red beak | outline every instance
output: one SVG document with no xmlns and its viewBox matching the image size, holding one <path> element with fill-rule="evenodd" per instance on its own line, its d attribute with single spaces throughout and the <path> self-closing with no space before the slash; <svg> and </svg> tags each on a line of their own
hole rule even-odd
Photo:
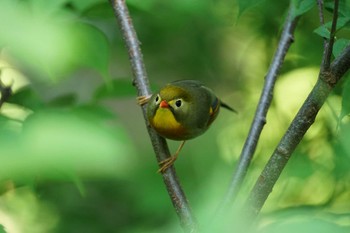
<svg viewBox="0 0 350 233">
<path fill-rule="evenodd" d="M 168 108 L 169 107 L 168 103 L 164 100 L 162 100 L 160 104 L 160 107 L 163 108 Z"/>
</svg>

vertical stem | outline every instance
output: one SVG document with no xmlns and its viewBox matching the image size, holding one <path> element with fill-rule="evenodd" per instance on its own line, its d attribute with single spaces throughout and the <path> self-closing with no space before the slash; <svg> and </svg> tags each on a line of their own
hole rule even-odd
<svg viewBox="0 0 350 233">
<path fill-rule="evenodd" d="M 273 89 L 279 72 L 284 60 L 286 54 L 293 41 L 293 34 L 299 17 L 292 17 L 292 7 L 290 7 L 284 26 L 281 38 L 269 69 L 268 73 L 265 78 L 265 84 L 261 94 L 260 98 L 250 130 L 241 153 L 237 166 L 235 170 L 228 190 L 220 208 L 221 210 L 231 204 L 234 200 L 246 175 L 247 171 L 256 149 L 260 135 L 266 122 L 266 116 L 273 97 Z"/>
<path fill-rule="evenodd" d="M 128 50 L 129 58 L 134 78 L 133 83 L 136 87 L 138 92 L 138 96 L 149 96 L 151 93 L 141 51 L 139 42 L 130 17 L 128 9 L 124 0 L 110 0 L 112 5 L 125 43 Z M 175 210 L 180 220 L 181 225 L 185 232 L 196 232 L 197 227 L 196 222 L 184 193 L 177 177 L 174 167 L 172 166 L 162 173 L 162 177 Z M 162 161 L 170 156 L 169 150 L 165 139 L 159 136 L 149 125 L 149 124 L 146 112 L 146 104 L 142 108 L 147 128 L 158 162 Z"/>
<path fill-rule="evenodd" d="M 322 72 L 326 72 L 329 71 L 331 62 L 331 58 L 333 49 L 334 40 L 335 38 L 336 28 L 338 16 L 339 0 L 334 0 L 334 7 L 332 23 L 329 41 L 325 43 L 325 50 L 323 59 L 321 69 Z"/>
</svg>

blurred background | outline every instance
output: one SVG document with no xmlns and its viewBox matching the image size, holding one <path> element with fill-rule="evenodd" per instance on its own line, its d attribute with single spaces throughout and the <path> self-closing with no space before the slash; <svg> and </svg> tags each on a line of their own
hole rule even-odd
<svg viewBox="0 0 350 233">
<path fill-rule="evenodd" d="M 114 232 L 182 232 L 181 228 L 160 175 L 156 173 L 158 167 L 140 108 L 136 103 L 136 91 L 132 84 L 132 76 L 127 53 L 110 4 L 102 0 L 0 0 L 0 79 L 3 86 L 12 86 L 14 93 L 0 109 L 0 217 L 0 232 L 20 233 L 65 232 L 105 233 Z M 216 121 L 205 134 L 186 143 L 176 163 L 178 176 L 200 225 L 204 230 L 210 224 L 216 210 L 226 191 L 250 126 L 267 71 L 279 38 L 288 7 L 288 1 L 196 0 L 163 1 L 159 0 L 126 0 L 139 38 L 151 87 L 154 92 L 168 82 L 181 79 L 200 80 L 213 90 L 223 101 L 237 110 L 240 114 L 234 114 L 223 109 Z M 264 207 L 258 226 L 258 232 L 350 232 L 350 124 L 349 117 L 350 85 L 349 78 L 344 77 L 321 110 L 315 122 L 293 155 Z M 274 91 L 274 99 L 252 164 L 237 200 L 238 206 L 243 203 L 272 152 L 316 81 L 323 52 L 323 30 L 319 28 L 318 7 L 313 3 L 307 13 L 300 18 L 295 34 L 295 40 L 287 56 Z M 338 32 L 334 56 L 349 43 L 349 1 L 341 1 L 343 29 Z M 325 21 L 331 20 L 332 1 L 326 2 Z M 168 141 L 171 151 L 175 151 L 180 142 Z"/>
</svg>

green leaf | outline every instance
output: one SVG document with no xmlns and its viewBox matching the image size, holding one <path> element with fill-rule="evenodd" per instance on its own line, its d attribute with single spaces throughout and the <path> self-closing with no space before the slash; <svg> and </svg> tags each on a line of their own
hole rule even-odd
<svg viewBox="0 0 350 233">
<path fill-rule="evenodd" d="M 297 17 L 305 13 L 311 9 L 316 5 L 316 1 L 312 0 L 293 0 L 292 3 L 292 12 L 293 18 Z"/>
<path fill-rule="evenodd" d="M 135 96 L 135 89 L 132 85 L 131 81 L 130 80 L 122 79 L 115 79 L 108 82 L 97 88 L 94 94 L 94 98 L 97 100 L 111 98 L 117 98 Z"/>
<path fill-rule="evenodd" d="M 32 0 L 27 3 L 31 6 L 29 6 L 33 11 L 33 13 L 38 14 L 36 13 L 42 14 L 45 12 L 47 15 L 59 12 L 63 10 L 65 4 L 69 3 L 70 0 L 57 0 L 53 1 L 41 0 Z"/>
<path fill-rule="evenodd" d="M 349 17 L 350 15 L 350 11 L 349 2 L 348 4 L 347 0 L 340 0 L 338 10 L 340 15 L 342 16 Z M 334 9 L 334 1 L 329 1 L 331 2 L 325 2 L 324 7 L 325 5 L 325 9 L 332 13 L 333 13 Z"/>
<path fill-rule="evenodd" d="M 158 3 L 157 0 L 128 0 L 127 2 L 128 6 L 130 6 L 136 9 L 144 11 L 148 11 L 150 12 L 153 8 Z"/>
<path fill-rule="evenodd" d="M 341 112 L 339 118 L 340 118 L 339 120 L 343 119 L 346 116 L 350 114 L 350 81 L 349 76 L 348 78 L 344 84 L 342 95 L 342 103 Z"/>
<path fill-rule="evenodd" d="M 348 27 L 350 24 L 350 18 L 349 16 L 347 17 L 339 17 L 337 23 L 336 31 L 337 29 L 337 31 L 345 27 Z M 331 22 L 327 23 L 330 25 L 327 27 L 331 28 Z"/>
<path fill-rule="evenodd" d="M 85 118 L 71 112 L 67 113 L 60 111 L 42 111 L 33 114 L 26 120 L 23 129 L 22 134 L 10 141 L 2 140 L 7 135 L 0 133 L 0 163 L 4 166 L 0 171 L 1 180 L 9 179 L 19 181 L 27 181 L 36 177 L 43 179 L 58 179 L 71 180 L 71 177 L 76 175 L 87 178 L 100 178 L 113 177 L 125 174 L 127 170 L 131 168 L 133 162 L 131 150 L 131 143 L 125 132 L 124 128 L 120 125 L 114 124 L 105 124 L 101 121 L 90 118 Z"/>
<path fill-rule="evenodd" d="M 342 39 L 344 38 L 340 39 L 339 39 L 335 41 L 333 48 L 333 53 L 334 57 L 338 57 L 345 48 L 346 47 L 350 44 L 350 40 L 346 39 Z"/>
<path fill-rule="evenodd" d="M 327 26 L 323 25 L 319 27 L 314 30 L 314 34 L 315 33 L 320 36 L 324 38 L 328 38 L 329 40 L 330 36 L 330 31 L 325 27 Z"/>
<path fill-rule="evenodd" d="M 71 2 L 79 12 L 82 12 L 86 10 L 95 6 L 96 5 L 103 3 L 105 3 L 105 0 L 83 0 L 85 1 L 77 0 L 72 0 Z"/>
<path fill-rule="evenodd" d="M 70 94 L 64 94 L 66 95 L 59 96 L 49 102 L 48 105 L 53 107 L 57 107 L 72 106 L 76 104 L 77 102 L 77 98 L 76 94 L 72 93 L 68 93 Z"/>
<path fill-rule="evenodd" d="M 332 21 L 330 21 L 325 24 L 326 25 L 322 25 L 314 30 L 314 34 L 315 33 L 321 36 L 321 37 L 329 39 L 330 37 L 330 30 L 332 25 Z M 350 25 L 350 17 L 339 17 L 337 23 L 337 25 L 336 30 L 338 31 L 341 29 Z"/>
<path fill-rule="evenodd" d="M 20 89 L 16 92 L 11 95 L 7 102 L 19 105 L 33 110 L 41 108 L 45 105 L 44 104 L 42 100 L 38 94 L 29 86 L 26 86 Z"/>
<path fill-rule="evenodd" d="M 0 224 L 0 233 L 6 233 L 5 229 L 4 229 L 3 225 Z"/>
<path fill-rule="evenodd" d="M 301 213 L 292 213 L 292 210 L 286 210 L 286 213 L 279 213 L 278 220 L 264 226 L 260 232 L 263 233 L 293 233 L 297 232 L 306 233 L 311 233 L 315 232 L 322 233 L 327 233 L 331 232 L 338 233 L 343 233 L 348 232 L 347 228 L 330 221 L 327 221 L 323 219 L 314 217 L 314 218 L 310 217 L 311 213 L 315 213 L 307 209 L 301 207 L 294 212 L 298 211 Z M 303 214 L 304 211 L 307 214 Z"/>
<path fill-rule="evenodd" d="M 105 107 L 98 105 L 90 104 L 92 105 L 84 105 L 76 107 L 72 109 L 72 112 L 78 116 L 79 116 L 87 120 L 91 120 L 94 121 L 98 120 L 99 121 L 104 120 L 108 120 L 115 119 L 116 117 L 116 115 L 110 110 Z"/>
<path fill-rule="evenodd" d="M 21 62 L 31 69 L 36 72 L 35 78 L 42 78 L 44 74 L 56 77 L 60 74 L 67 71 L 71 66 L 72 47 L 71 41 L 75 34 L 69 32 L 67 25 L 69 21 L 66 15 L 58 14 L 54 16 L 50 15 L 43 9 L 37 8 L 34 15 L 30 4 L 25 4 L 26 1 L 0 1 L 0 27 L 2 32 L 0 35 L 0 44 L 5 44 L 11 53 Z M 21 28 L 21 30 L 14 30 L 14 28 Z"/>
<path fill-rule="evenodd" d="M 109 51 L 109 44 L 107 38 L 102 32 L 92 25 L 81 23 L 76 16 L 72 18 L 72 12 L 65 8 L 62 8 L 60 14 L 54 11 L 50 13 L 41 5 L 37 3 L 34 14 L 30 4 L 25 4 L 24 1 L 0 1 L 0 27 L 2 32 L 0 35 L 0 45 L 5 45 L 14 56 L 18 60 L 36 74 L 31 76 L 33 78 L 51 82 L 56 81 L 64 77 L 73 70 L 83 67 L 93 68 L 97 71 L 106 79 L 109 73 L 108 69 L 110 56 Z M 54 4 L 48 4 L 55 9 L 59 7 Z M 21 28 L 21 30 L 12 30 L 15 28 Z"/>
<path fill-rule="evenodd" d="M 93 68 L 99 72 L 105 79 L 108 78 L 108 70 L 110 55 L 110 50 L 108 41 L 105 35 L 101 31 L 94 27 L 90 25 L 84 24 L 76 24 L 70 28 L 75 36 L 74 45 L 75 43 L 74 50 L 75 54 L 73 63 L 74 62 L 79 66 L 88 67 Z"/>
<path fill-rule="evenodd" d="M 109 2 L 101 2 L 103 3 L 96 4 L 89 8 L 86 8 L 82 13 L 83 16 L 86 17 L 94 19 L 110 19 L 114 17 L 114 14 L 113 9 L 110 4 Z"/>
<path fill-rule="evenodd" d="M 238 14 L 239 16 L 243 14 L 243 12 L 250 8 L 251 8 L 256 5 L 263 1 L 264 0 L 238 0 L 239 14 Z"/>
</svg>

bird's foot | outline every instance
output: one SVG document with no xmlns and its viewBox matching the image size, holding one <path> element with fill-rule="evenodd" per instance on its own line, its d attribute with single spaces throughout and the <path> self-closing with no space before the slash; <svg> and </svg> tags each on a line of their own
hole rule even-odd
<svg viewBox="0 0 350 233">
<path fill-rule="evenodd" d="M 137 99 L 137 104 L 141 106 L 142 106 L 147 103 L 148 103 L 152 95 L 147 95 L 149 96 L 139 96 L 135 99 Z"/>
<path fill-rule="evenodd" d="M 160 162 L 159 165 L 162 167 L 156 172 L 163 173 L 169 168 L 169 167 L 173 165 L 177 158 L 177 156 L 170 156 L 170 157 Z"/>
</svg>

